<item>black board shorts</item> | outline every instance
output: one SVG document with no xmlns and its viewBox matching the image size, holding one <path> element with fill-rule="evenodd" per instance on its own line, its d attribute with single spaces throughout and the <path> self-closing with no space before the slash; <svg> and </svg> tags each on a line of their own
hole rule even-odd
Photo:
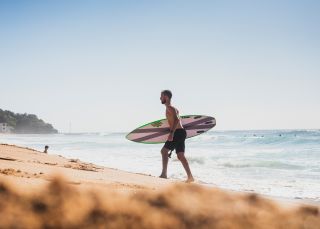
<svg viewBox="0 0 320 229">
<path fill-rule="evenodd" d="M 164 147 L 165 148 L 171 151 L 176 150 L 176 153 L 183 152 L 185 152 L 185 141 L 187 134 L 185 129 L 176 129 L 175 133 L 174 131 L 173 141 L 166 141 Z"/>
</svg>

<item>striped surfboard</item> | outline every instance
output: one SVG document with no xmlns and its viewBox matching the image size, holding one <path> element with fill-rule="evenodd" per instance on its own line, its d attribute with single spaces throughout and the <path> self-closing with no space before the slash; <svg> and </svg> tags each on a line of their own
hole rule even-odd
<svg viewBox="0 0 320 229">
<path fill-rule="evenodd" d="M 169 134 L 169 125 L 166 119 L 162 119 L 144 125 L 135 129 L 126 136 L 127 139 L 136 142 L 153 144 L 166 142 Z M 201 134 L 207 131 L 215 126 L 216 122 L 215 118 L 209 116 L 199 115 L 186 115 L 184 116 L 180 116 L 182 124 L 187 133 L 187 138 L 193 137 Z"/>
</svg>

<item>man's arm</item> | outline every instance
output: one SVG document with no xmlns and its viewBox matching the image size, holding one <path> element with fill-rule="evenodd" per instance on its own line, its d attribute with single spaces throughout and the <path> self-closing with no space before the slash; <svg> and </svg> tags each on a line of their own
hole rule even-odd
<svg viewBox="0 0 320 229">
<path fill-rule="evenodd" d="M 178 118 L 176 110 L 172 107 L 169 107 L 168 110 L 169 111 L 169 115 L 173 118 L 173 123 L 171 127 L 170 125 L 170 133 L 168 139 L 170 141 L 174 140 L 173 139 L 173 134 L 175 131 L 179 122 L 179 118 Z"/>
</svg>

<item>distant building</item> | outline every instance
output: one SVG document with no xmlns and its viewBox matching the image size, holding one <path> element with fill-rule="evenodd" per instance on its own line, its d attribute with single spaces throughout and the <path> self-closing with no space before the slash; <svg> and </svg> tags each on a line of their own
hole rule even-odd
<svg viewBox="0 0 320 229">
<path fill-rule="evenodd" d="M 14 129 L 6 123 L 0 123 L 0 133 L 9 133 Z"/>
</svg>

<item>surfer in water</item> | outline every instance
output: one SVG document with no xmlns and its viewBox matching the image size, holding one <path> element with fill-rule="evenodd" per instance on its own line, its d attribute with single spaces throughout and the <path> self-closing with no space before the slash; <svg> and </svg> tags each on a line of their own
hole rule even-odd
<svg viewBox="0 0 320 229">
<path fill-rule="evenodd" d="M 186 182 L 193 182 L 194 180 L 187 160 L 185 156 L 185 147 L 186 131 L 183 127 L 179 116 L 179 112 L 176 108 L 171 105 L 172 92 L 169 90 L 165 90 L 161 92 L 160 100 L 162 104 L 166 105 L 166 117 L 168 121 L 170 129 L 170 133 L 167 140 L 165 144 L 161 150 L 162 158 L 162 172 L 160 176 L 162 178 L 167 178 L 167 168 L 169 155 L 169 151 L 176 150 L 177 157 L 181 162 L 186 172 L 188 177 Z"/>
</svg>

